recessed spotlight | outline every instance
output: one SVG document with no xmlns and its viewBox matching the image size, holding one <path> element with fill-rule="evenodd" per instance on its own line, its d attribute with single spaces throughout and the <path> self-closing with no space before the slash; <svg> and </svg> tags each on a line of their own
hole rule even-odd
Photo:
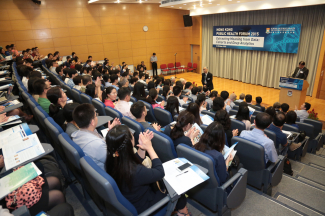
<svg viewBox="0 0 325 216">
<path fill-rule="evenodd" d="M 187 4 L 182 4 L 185 5 Z"/>
<path fill-rule="evenodd" d="M 240 3 L 240 1 L 237 1 L 237 3 Z"/>
<path fill-rule="evenodd" d="M 183 7 L 178 7 L 181 8 Z"/>
<path fill-rule="evenodd" d="M 227 1 L 231 1 L 233 0 L 229 0 Z"/>
<path fill-rule="evenodd" d="M 213 4 L 211 2 L 207 4 Z"/>
<path fill-rule="evenodd" d="M 218 7 L 220 4 L 217 4 Z"/>
<path fill-rule="evenodd" d="M 173 7 L 175 6 L 170 6 Z"/>
</svg>

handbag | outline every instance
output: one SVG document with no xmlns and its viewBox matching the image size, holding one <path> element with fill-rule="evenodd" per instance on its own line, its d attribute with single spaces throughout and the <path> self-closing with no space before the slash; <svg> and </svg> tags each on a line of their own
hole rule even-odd
<svg viewBox="0 0 325 216">
<path fill-rule="evenodd" d="M 7 195 L 5 199 L 7 208 L 10 209 L 16 209 L 24 205 L 28 208 L 30 208 L 37 203 L 40 199 L 42 195 L 42 186 L 45 182 L 43 178 L 41 176 L 37 176 L 37 177 L 24 184 L 24 185 L 11 192 L 11 193 Z"/>
</svg>

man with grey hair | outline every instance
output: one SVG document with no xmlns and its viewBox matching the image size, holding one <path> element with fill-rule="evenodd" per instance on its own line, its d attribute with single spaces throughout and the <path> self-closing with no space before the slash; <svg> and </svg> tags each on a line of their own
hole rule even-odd
<svg viewBox="0 0 325 216">
<path fill-rule="evenodd" d="M 205 67 L 203 69 L 202 77 L 202 81 L 201 79 L 203 86 L 204 88 L 205 86 L 208 90 L 212 91 L 214 87 L 213 86 L 213 77 L 211 73 L 207 71 L 209 70 L 207 69 L 209 68 Z"/>
<path fill-rule="evenodd" d="M 170 76 L 171 86 L 175 86 L 174 85 L 176 82 L 176 80 L 174 76 L 172 76 L 171 78 Z"/>
<path fill-rule="evenodd" d="M 243 93 L 241 93 L 238 100 L 235 101 L 239 102 L 243 102 L 245 98 L 245 94 Z"/>
<path fill-rule="evenodd" d="M 235 104 L 234 101 L 235 101 L 237 96 L 235 95 L 237 94 L 234 93 L 230 94 L 229 98 L 225 101 L 225 105 L 226 103 L 227 105 L 229 100 L 230 102 L 229 106 L 232 108 L 233 108 Z"/>
<path fill-rule="evenodd" d="M 180 78 L 181 84 L 182 82 L 183 87 L 185 87 L 186 81 L 184 78 Z"/>
<path fill-rule="evenodd" d="M 122 77 L 120 80 L 119 84 L 120 88 L 125 87 L 129 87 L 129 82 L 127 78 L 126 77 Z"/>
</svg>

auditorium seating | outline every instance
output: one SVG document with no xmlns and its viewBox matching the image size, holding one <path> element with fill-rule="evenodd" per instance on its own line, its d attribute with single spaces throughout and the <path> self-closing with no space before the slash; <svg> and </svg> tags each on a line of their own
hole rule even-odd
<svg viewBox="0 0 325 216">
<path fill-rule="evenodd" d="M 270 162 L 266 163 L 265 160 L 265 151 L 263 146 L 261 145 L 236 136 L 231 139 L 232 144 L 239 142 L 235 148 L 237 150 L 237 154 L 236 154 L 239 158 L 241 163 L 243 164 L 244 168 L 248 170 L 248 174 L 247 183 L 257 188 L 262 189 L 265 194 L 272 195 L 272 187 L 273 187 L 279 184 L 282 178 L 282 175 L 284 163 L 284 156 L 280 155 L 279 154 L 278 159 L 275 164 Z"/>
<path fill-rule="evenodd" d="M 122 119 L 121 123 L 124 124 L 135 131 L 134 134 L 134 138 L 135 144 L 138 144 L 139 136 L 140 133 L 143 132 L 144 132 L 144 127 L 138 122 L 126 116 L 124 116 L 123 118 L 122 116 Z"/>
<path fill-rule="evenodd" d="M 157 122 L 157 120 L 156 120 L 152 106 L 152 105 L 145 101 L 139 100 L 139 101 L 143 102 L 146 107 L 146 108 L 148 112 L 147 111 L 147 116 L 145 117 L 146 121 L 151 122 Z"/>
<path fill-rule="evenodd" d="M 153 109 L 154 113 L 155 116 L 158 122 L 161 127 L 164 127 L 172 122 L 173 122 L 173 120 L 172 116 L 170 112 L 159 107 L 157 107 Z"/>
</svg>

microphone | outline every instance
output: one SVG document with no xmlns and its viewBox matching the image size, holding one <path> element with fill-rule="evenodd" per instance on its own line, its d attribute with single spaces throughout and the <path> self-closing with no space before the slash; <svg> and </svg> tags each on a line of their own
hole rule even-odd
<svg viewBox="0 0 325 216">
<path fill-rule="evenodd" d="M 178 53 L 173 54 L 176 56 L 177 54 Z"/>
</svg>

